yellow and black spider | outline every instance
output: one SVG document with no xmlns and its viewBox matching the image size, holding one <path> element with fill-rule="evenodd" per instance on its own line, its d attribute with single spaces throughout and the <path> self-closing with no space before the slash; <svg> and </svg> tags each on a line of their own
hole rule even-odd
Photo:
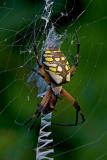
<svg viewBox="0 0 107 160">
<path fill-rule="evenodd" d="M 77 41 L 77 52 L 74 58 L 74 62 L 71 68 L 65 56 L 59 48 L 54 48 L 50 47 L 45 49 L 42 59 L 42 65 L 39 61 L 37 50 L 35 45 L 34 48 L 34 49 L 36 61 L 38 65 L 38 69 L 37 70 L 33 69 L 33 71 L 40 75 L 47 83 L 50 86 L 43 98 L 37 110 L 33 115 L 24 125 L 26 125 L 31 121 L 36 118 L 38 118 L 41 113 L 48 113 L 54 110 L 57 101 L 57 97 L 61 95 L 61 96 L 65 96 L 71 103 L 76 110 L 76 118 L 74 126 L 78 124 L 78 117 L 79 113 L 80 113 L 82 120 L 83 123 L 85 120 L 83 113 L 82 113 L 79 105 L 75 98 L 66 91 L 62 86 L 65 83 L 69 82 L 71 78 L 74 74 L 76 71 L 78 64 L 79 57 L 80 51 L 80 45 L 77 34 L 76 33 Z M 32 124 L 31 129 L 34 125 L 34 122 L 33 125 Z M 67 125 L 70 126 L 71 124 Z"/>
</svg>

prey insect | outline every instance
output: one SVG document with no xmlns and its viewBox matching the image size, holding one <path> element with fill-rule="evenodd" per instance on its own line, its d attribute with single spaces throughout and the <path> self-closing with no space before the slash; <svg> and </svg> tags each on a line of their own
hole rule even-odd
<svg viewBox="0 0 107 160">
<path fill-rule="evenodd" d="M 40 75 L 47 83 L 49 85 L 49 89 L 47 90 L 45 95 L 43 97 L 41 102 L 38 106 L 38 108 L 31 118 L 23 124 L 25 125 L 29 124 L 29 123 L 38 118 L 41 114 L 41 113 L 46 114 L 50 112 L 54 111 L 59 95 L 60 96 L 66 97 L 68 101 L 72 104 L 76 111 L 76 116 L 75 123 L 66 125 L 67 126 L 75 126 L 78 124 L 79 116 L 80 114 L 82 121 L 80 122 L 84 122 L 85 120 L 85 118 L 81 110 L 80 106 L 75 98 L 68 92 L 64 89 L 62 85 L 65 83 L 70 82 L 71 78 L 75 73 L 77 69 L 79 60 L 80 50 L 80 45 L 77 34 L 76 32 L 77 45 L 77 49 L 72 66 L 70 66 L 68 61 L 67 60 L 67 59 L 63 53 L 59 48 L 54 48 L 50 47 L 46 48 L 43 55 L 42 56 L 42 63 L 40 63 L 38 56 L 39 55 L 36 48 L 36 44 L 34 47 L 35 58 L 37 63 L 38 67 L 37 69 L 33 69 L 33 71 Z M 36 122 L 33 122 L 30 128 L 31 129 L 34 127 L 35 123 Z M 55 125 L 60 125 L 65 126 L 64 124 L 57 124 Z"/>
</svg>

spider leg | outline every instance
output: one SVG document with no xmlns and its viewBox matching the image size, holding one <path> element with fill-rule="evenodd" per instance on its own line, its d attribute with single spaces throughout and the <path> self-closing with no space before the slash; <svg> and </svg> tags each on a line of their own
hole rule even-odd
<svg viewBox="0 0 107 160">
<path fill-rule="evenodd" d="M 35 43 L 33 47 L 34 48 L 35 58 L 37 63 L 40 69 L 41 67 L 42 69 L 42 66 L 39 61 L 37 49 Z M 33 68 L 32 67 L 32 71 L 38 74 L 43 78 L 45 77 L 37 70 L 38 69 Z"/>
<path fill-rule="evenodd" d="M 30 118 L 26 121 L 24 122 L 24 126 L 28 125 L 33 119 L 32 117 Z"/>
<path fill-rule="evenodd" d="M 35 44 L 33 47 L 34 47 L 34 50 L 36 61 L 39 67 L 41 67 L 42 66 L 39 61 L 37 49 Z"/>
<path fill-rule="evenodd" d="M 41 102 L 40 106 L 42 107 L 42 111 L 45 109 L 47 105 L 51 98 L 52 94 L 52 90 L 50 88 L 46 93 Z"/>
<path fill-rule="evenodd" d="M 41 112 L 37 110 L 33 115 L 32 117 L 27 120 L 24 124 L 24 126 L 28 125 L 30 122 L 36 118 L 38 118 L 40 116 Z"/>
<path fill-rule="evenodd" d="M 80 53 L 80 43 L 77 33 L 77 31 L 75 31 L 76 38 L 77 42 L 77 49 L 76 54 L 74 58 L 74 64 L 77 68 L 78 65 Z"/>
<path fill-rule="evenodd" d="M 38 104 L 38 109 L 36 111 L 32 116 L 32 117 L 28 119 L 28 120 L 23 123 L 21 123 L 15 120 L 15 123 L 20 126 L 25 126 L 31 123 L 32 123 L 30 128 L 28 129 L 31 130 L 34 128 L 35 122 L 34 120 L 40 118 L 38 117 L 42 114 L 40 113 L 45 113 L 46 108 L 47 110 L 48 104 L 54 99 L 52 98 L 51 98 L 53 94 L 52 90 L 50 88 L 46 93 L 44 97 L 43 97 L 41 102 L 39 106 Z M 54 103 L 57 101 L 53 100 L 56 101 L 53 103 L 52 101 L 53 106 L 54 104 Z M 52 105 L 51 107 L 53 107 Z M 32 122 L 33 120 L 33 124 Z"/>
<path fill-rule="evenodd" d="M 35 120 L 38 119 L 41 114 L 41 113 L 45 113 L 46 108 L 47 110 L 48 104 L 50 104 L 50 108 L 54 109 L 53 108 L 56 103 L 56 99 L 57 100 L 55 96 L 54 96 L 52 91 L 50 88 L 46 93 L 41 102 L 39 106 L 38 104 L 38 109 L 36 111 L 32 116 L 32 117 L 28 119 L 28 120 L 23 123 L 22 123 L 15 121 L 16 124 L 20 126 L 25 126 L 30 124 L 31 122 L 31 127 L 30 125 L 29 130 L 32 130 L 34 128 L 35 124 Z"/>
<path fill-rule="evenodd" d="M 61 95 L 66 97 L 72 104 L 73 106 L 76 110 L 76 116 L 75 125 L 79 124 L 78 123 L 78 121 L 79 113 L 80 113 L 82 120 L 83 123 L 85 120 L 85 118 L 82 112 L 81 111 L 80 107 L 78 103 L 73 96 L 68 93 L 65 89 L 62 89 L 61 91 Z"/>
<path fill-rule="evenodd" d="M 30 128 L 27 129 L 30 131 L 34 128 L 35 124 L 35 120 L 30 127 Z"/>
<path fill-rule="evenodd" d="M 39 106 L 38 104 L 38 108 L 37 111 L 33 114 L 32 118 L 28 119 L 29 120 L 25 122 L 25 126 L 26 125 L 34 119 L 39 117 L 41 113 L 44 113 L 48 103 L 49 103 L 51 96 L 52 91 L 50 90 L 48 90 L 42 100 L 40 104 Z M 34 120 L 32 124 L 29 129 L 30 130 L 32 130 L 33 129 L 35 125 L 35 121 Z"/>
<path fill-rule="evenodd" d="M 25 126 L 31 123 L 33 119 L 34 120 L 36 118 L 38 118 L 40 116 L 41 112 L 38 112 L 38 109 L 33 115 L 32 117 L 27 120 L 23 123 L 21 123 L 16 120 L 15 121 L 16 124 L 23 127 L 24 126 Z"/>
<path fill-rule="evenodd" d="M 46 107 L 47 109 L 48 103 L 52 102 L 51 101 L 51 99 L 52 93 L 51 95 L 52 91 L 50 90 L 46 92 L 46 94 L 43 98 L 40 105 L 39 105 L 35 115 L 36 115 L 37 119 L 39 117 L 41 113 L 45 113 Z M 32 130 L 33 129 L 35 125 L 35 121 L 34 121 L 29 129 L 30 130 Z M 49 107 L 54 107 L 52 106 L 51 106 Z"/>
<path fill-rule="evenodd" d="M 15 124 L 17 124 L 17 125 L 22 127 L 27 125 L 33 120 L 32 117 L 30 118 L 26 121 L 24 123 L 18 122 L 20 121 L 15 120 Z"/>
<path fill-rule="evenodd" d="M 33 67 L 32 71 L 39 75 L 43 78 L 45 78 L 43 74 L 34 68 Z"/>
<path fill-rule="evenodd" d="M 70 70 L 71 76 L 73 76 L 76 71 L 79 61 L 80 53 L 80 43 L 78 38 L 77 31 L 75 31 L 76 38 L 77 42 L 77 49 L 76 54 L 73 60 L 73 64 Z"/>
</svg>

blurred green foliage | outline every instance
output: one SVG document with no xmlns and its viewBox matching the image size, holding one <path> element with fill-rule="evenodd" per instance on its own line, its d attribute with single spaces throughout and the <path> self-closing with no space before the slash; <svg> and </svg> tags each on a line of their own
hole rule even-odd
<svg viewBox="0 0 107 160">
<path fill-rule="evenodd" d="M 75 127 L 71 127 L 63 128 L 65 127 L 52 126 L 55 148 L 55 160 L 66 160 L 64 159 L 72 160 L 94 160 L 102 157 L 103 160 L 107 160 L 107 120 L 106 116 L 107 110 L 107 102 L 106 98 L 107 84 L 107 57 L 106 53 L 107 47 L 106 41 L 107 31 L 107 0 L 80 0 L 81 5 L 85 11 L 81 17 L 76 22 L 73 27 L 64 26 L 64 27 L 68 27 L 67 32 L 72 34 L 75 28 L 81 27 L 78 33 L 81 45 L 81 56 L 78 71 L 69 84 L 65 85 L 65 88 L 77 98 L 86 116 L 86 122 L 82 125 Z M 36 129 L 29 133 L 26 128 L 22 128 L 14 124 L 15 120 L 23 121 L 32 115 L 39 100 L 37 99 L 35 90 L 26 84 L 26 80 L 31 71 L 26 68 L 22 68 L 16 69 L 21 65 L 23 65 L 25 61 L 25 57 L 19 54 L 20 46 L 14 47 L 11 44 L 16 40 L 14 35 L 19 32 L 20 33 L 22 28 L 30 25 L 34 13 L 40 15 L 44 6 L 44 1 L 16 0 L 2 0 L 0 3 L 0 78 L 0 89 L 1 87 L 0 95 L 1 99 L 0 102 L 0 109 L 7 108 L 4 112 L 0 112 L 0 160 L 22 160 L 35 159 L 35 154 L 34 149 L 36 146 L 39 129 L 39 121 L 36 127 Z M 57 111 L 53 115 L 53 121 L 62 122 L 73 122 L 75 112 L 65 98 L 57 103 Z M 53 15 L 59 13 L 63 7 L 63 1 L 59 0 L 60 1 L 55 1 L 56 9 L 54 9 Z M 63 47 L 64 52 L 67 53 L 71 39 L 69 38 L 64 42 Z M 28 94 L 31 100 L 28 102 Z M 63 30 L 63 26 L 59 26 L 61 27 Z"/>
</svg>

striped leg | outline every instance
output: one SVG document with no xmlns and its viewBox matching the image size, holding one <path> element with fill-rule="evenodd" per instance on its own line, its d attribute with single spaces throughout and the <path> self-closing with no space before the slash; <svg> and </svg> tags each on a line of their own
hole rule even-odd
<svg viewBox="0 0 107 160">
<path fill-rule="evenodd" d="M 85 120 L 83 113 L 81 111 L 80 107 L 78 103 L 73 96 L 68 93 L 65 89 L 62 89 L 61 91 L 61 95 L 66 97 L 72 104 L 73 106 L 76 110 L 76 116 L 75 125 L 77 125 L 78 121 L 78 117 L 79 113 L 80 113 L 82 120 L 83 123 Z"/>
</svg>

